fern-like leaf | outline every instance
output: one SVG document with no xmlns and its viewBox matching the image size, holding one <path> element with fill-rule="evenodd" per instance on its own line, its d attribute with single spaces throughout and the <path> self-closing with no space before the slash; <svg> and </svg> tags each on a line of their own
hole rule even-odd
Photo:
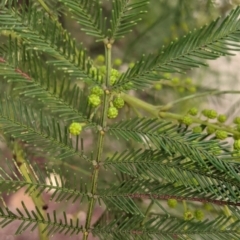
<svg viewBox="0 0 240 240">
<path fill-rule="evenodd" d="M 132 3 L 131 1 L 127 0 L 113 0 L 112 3 L 112 18 L 110 21 L 111 25 L 111 29 L 109 34 L 109 38 L 116 39 L 124 37 L 124 35 L 130 32 L 132 27 L 137 24 L 137 22 L 141 20 L 139 17 L 140 14 L 146 13 L 147 12 L 142 9 L 146 8 L 146 7 L 149 2 L 146 0 L 144 0 Z"/>
<path fill-rule="evenodd" d="M 240 23 L 239 14 L 240 16 L 240 7 L 238 7 L 230 13 L 221 23 L 219 18 L 212 22 L 209 26 L 205 26 L 200 29 L 190 33 L 176 42 L 172 42 L 168 47 L 160 49 L 157 55 L 153 55 L 143 56 L 141 60 L 135 64 L 133 68 L 131 68 L 119 78 L 118 82 L 116 82 L 113 88 L 118 88 L 123 86 L 128 82 L 132 82 L 136 88 L 142 88 L 148 86 L 153 81 L 159 80 L 162 73 L 168 73 L 183 72 L 189 69 L 201 66 L 206 66 L 204 60 L 210 60 L 215 59 L 221 56 L 232 55 L 231 51 L 239 51 L 240 49 L 239 39 Z"/>
<path fill-rule="evenodd" d="M 26 51 L 26 45 L 18 45 L 18 43 L 10 41 L 8 45 L 0 47 L 0 53 L 1 57 L 0 62 L 0 76 L 3 76 L 8 83 L 14 83 L 14 91 L 23 98 L 32 100 L 34 98 L 42 102 L 42 109 L 46 108 L 45 103 L 47 103 L 47 109 L 59 114 L 60 117 L 64 116 L 64 120 L 67 121 L 73 120 L 90 122 L 89 117 L 89 106 L 86 97 L 76 84 L 71 88 L 71 81 L 54 73 L 50 67 L 44 64 L 37 53 L 33 51 Z"/>
<path fill-rule="evenodd" d="M 80 153 L 78 143 L 78 135 L 76 145 L 74 147 L 72 142 L 69 138 L 69 132 L 67 126 L 64 126 L 54 118 L 49 118 L 46 116 L 43 117 L 42 112 L 37 112 L 25 106 L 20 102 L 15 102 L 10 100 L 6 98 L 0 102 L 0 123 L 1 128 L 5 134 L 10 135 L 15 138 L 19 138 L 24 141 L 28 143 L 33 143 L 44 149 L 47 153 L 51 153 L 55 158 L 60 159 L 66 158 L 72 156 L 77 155 L 86 160 L 89 159 L 82 153 Z M 56 152 L 56 148 L 60 150 Z"/>
<path fill-rule="evenodd" d="M 143 218 L 137 217 L 133 217 L 129 218 L 124 215 L 121 218 L 115 219 L 107 224 L 103 221 L 97 226 L 93 229 L 93 233 L 100 237 L 101 240 L 108 239 L 124 239 L 128 240 L 139 239 L 148 239 L 171 240 L 181 239 L 182 240 L 186 239 L 193 240 L 199 239 L 200 240 L 204 240 L 208 239 L 215 240 L 223 239 L 225 240 L 229 239 L 238 240 L 239 236 L 238 230 L 240 226 L 240 222 L 239 220 L 234 223 L 231 223 L 231 218 L 219 217 L 213 220 L 206 220 L 201 222 L 187 221 L 182 220 L 171 217 L 165 216 L 161 216 L 153 217 L 149 219 L 143 225 Z"/>
<path fill-rule="evenodd" d="M 162 194 L 170 194 L 171 189 L 173 195 L 174 191 L 178 196 L 178 190 L 173 186 L 182 186 L 189 190 L 183 195 L 186 197 L 191 197 L 195 194 L 196 196 L 203 197 L 214 200 L 217 199 L 224 201 L 229 201 L 238 202 L 240 197 L 239 187 L 240 187 L 239 179 L 234 178 L 228 173 L 220 171 L 213 166 L 209 165 L 206 169 L 202 168 L 200 169 L 198 165 L 189 158 L 177 157 L 170 157 L 157 150 L 153 151 L 149 150 L 142 151 L 141 150 L 132 152 L 126 151 L 118 154 L 114 154 L 111 158 L 106 159 L 104 163 L 105 168 L 113 170 L 117 169 L 117 170 L 134 178 L 139 179 L 139 182 L 135 185 L 140 184 L 141 179 L 146 179 L 158 181 L 157 185 L 160 189 L 163 183 L 159 180 L 159 175 L 163 179 L 165 183 L 167 182 L 172 184 L 171 188 L 162 189 L 159 193 Z M 237 164 L 230 167 L 237 173 L 239 173 Z M 150 182 L 146 186 L 146 188 L 151 189 L 155 184 Z M 143 188 L 138 192 L 145 193 Z M 129 183 L 129 188 L 135 182 Z M 180 190 L 181 194 L 183 194 L 182 189 Z"/>
<path fill-rule="evenodd" d="M 57 23 L 33 6 L 32 8 L 22 10 L 21 18 L 16 10 L 5 9 L 0 9 L 0 30 L 3 34 L 7 30 L 6 34 L 12 34 L 23 40 L 26 46 L 26 50 L 30 50 L 48 54 L 48 56 L 54 58 L 47 61 L 47 64 L 67 73 L 71 76 L 86 82 L 91 83 L 98 84 L 99 75 L 93 77 L 91 69 L 93 66 L 90 60 L 86 58 L 86 54 L 84 50 L 77 48 L 75 42 L 67 32 Z"/>
<path fill-rule="evenodd" d="M 78 234 L 83 231 L 82 227 L 79 225 L 79 221 L 75 221 L 72 219 L 67 219 L 66 212 L 63 212 L 60 220 L 55 210 L 53 213 L 48 213 L 46 219 L 41 213 L 37 206 L 36 210 L 31 212 L 27 209 L 26 205 L 22 202 L 23 210 L 16 209 L 18 213 L 13 213 L 7 208 L 0 208 L 0 216 L 1 220 L 0 225 L 2 228 L 6 226 L 16 220 L 22 221 L 16 230 L 15 234 L 19 234 L 29 229 L 32 231 L 37 228 L 37 225 L 41 223 L 45 225 L 43 232 L 47 233 L 48 236 L 53 234 L 60 233 L 71 235 Z"/>
<path fill-rule="evenodd" d="M 220 171 L 230 172 L 236 179 L 240 180 L 239 176 L 235 169 L 229 164 L 226 162 L 232 158 L 229 156 L 223 156 L 225 161 L 221 161 L 214 152 L 214 147 L 219 148 L 219 144 L 215 141 L 198 141 L 201 135 L 183 131 L 181 134 L 179 127 L 173 125 L 169 122 L 162 121 L 158 119 L 137 118 L 135 119 L 127 120 L 114 124 L 109 127 L 109 133 L 112 134 L 117 138 L 121 137 L 128 141 L 130 139 L 143 144 L 149 148 L 155 147 L 172 156 L 182 156 L 187 157 L 196 162 L 199 166 L 203 167 L 208 168 L 208 162 L 209 162 Z"/>
<path fill-rule="evenodd" d="M 103 18 L 102 13 L 102 8 L 99 0 L 79 0 L 81 1 L 73 0 L 59 0 L 66 8 L 70 13 L 75 20 L 81 25 L 84 26 L 80 29 L 86 32 L 86 34 L 96 37 L 100 40 L 104 39 L 106 36 L 106 19 Z"/>
</svg>

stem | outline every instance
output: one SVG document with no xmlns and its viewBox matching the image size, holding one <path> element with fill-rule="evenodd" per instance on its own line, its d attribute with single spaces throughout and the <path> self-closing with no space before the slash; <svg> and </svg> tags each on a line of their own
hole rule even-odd
<svg viewBox="0 0 240 240">
<path fill-rule="evenodd" d="M 168 107 L 164 106 L 160 107 L 161 106 L 155 106 L 151 104 L 145 102 L 133 96 L 128 95 L 123 93 L 121 93 L 121 97 L 131 106 L 134 108 L 139 108 L 144 110 L 149 113 L 154 117 L 158 117 L 168 119 L 169 119 L 181 120 L 183 116 L 184 115 L 167 112 L 166 113 L 167 108 L 171 105 L 168 105 Z M 234 135 L 239 135 L 239 132 L 228 126 L 218 123 L 214 123 L 208 122 L 205 120 L 199 119 L 201 118 L 191 116 L 193 123 L 195 123 L 202 124 L 207 126 L 212 127 L 217 130 L 223 130 Z"/>
<path fill-rule="evenodd" d="M 169 108 L 173 106 L 175 104 L 182 103 L 180 102 L 184 101 L 197 98 L 198 97 L 210 96 L 226 94 L 239 94 L 240 92 L 240 91 L 226 90 L 227 91 L 211 90 L 213 91 L 209 91 L 201 93 L 197 93 L 192 95 L 186 96 L 182 98 L 176 100 L 168 103 Z"/>
<path fill-rule="evenodd" d="M 227 217 L 231 217 L 230 221 L 233 223 L 234 222 L 234 218 L 233 220 L 231 212 L 227 205 L 224 205 L 224 212 Z"/>
<path fill-rule="evenodd" d="M 105 43 L 106 66 L 106 74 L 105 85 L 106 91 L 105 89 L 104 97 L 102 113 L 101 125 L 101 129 L 98 134 L 97 150 L 97 154 L 96 161 L 93 161 L 93 165 L 94 169 L 92 174 L 91 193 L 89 194 L 91 197 L 88 207 L 87 216 L 85 225 L 85 229 L 84 236 L 83 240 L 87 240 L 89 234 L 88 229 L 90 228 L 93 211 L 94 206 L 96 201 L 95 196 L 97 189 L 97 183 L 99 171 L 99 164 L 101 160 L 103 149 L 104 138 L 105 134 L 104 133 L 107 123 L 107 116 L 108 106 L 110 95 L 108 90 L 107 89 L 110 83 L 111 69 L 111 53 L 112 45 L 107 40 Z"/>
<path fill-rule="evenodd" d="M 152 200 L 147 209 L 145 213 L 145 216 L 143 220 L 140 225 L 141 226 L 143 226 L 147 219 L 148 215 L 149 215 L 152 208 L 154 204 L 154 200 Z"/>
<path fill-rule="evenodd" d="M 31 170 L 28 164 L 23 156 L 23 151 L 20 146 L 19 143 L 15 142 L 13 147 L 15 156 L 15 160 L 19 170 L 22 175 L 27 182 L 32 183 L 36 182 L 37 180 L 32 169 Z M 38 193 L 35 191 L 34 191 L 30 194 L 29 194 L 33 201 L 35 205 L 39 210 L 42 216 L 46 216 L 45 212 L 43 209 L 43 207 L 45 204 L 40 194 L 38 197 Z M 47 225 L 42 223 L 38 223 L 39 237 L 40 240 L 48 240 L 47 232 L 46 231 L 44 232 L 45 229 Z"/>
<path fill-rule="evenodd" d="M 207 126 L 212 127 L 217 130 L 223 130 L 230 133 L 234 134 L 239 135 L 239 132 L 234 130 L 230 127 L 223 125 L 222 125 L 215 123 L 211 123 L 204 120 L 202 120 L 196 117 L 191 116 L 193 123 L 197 123 L 202 124 Z M 182 119 L 182 115 L 178 114 L 171 113 L 167 112 L 159 112 L 159 117 L 164 118 L 166 118 L 180 120 Z"/>
<path fill-rule="evenodd" d="M 144 110 L 152 115 L 156 117 L 158 117 L 158 111 L 157 111 L 155 106 L 148 103 L 133 96 L 128 95 L 124 93 L 121 93 L 121 96 L 123 99 L 125 101 L 131 106 L 135 108 L 135 107 L 140 108 Z"/>
<path fill-rule="evenodd" d="M 51 10 L 49 8 L 45 3 L 43 0 L 38 0 L 38 1 L 45 11 L 51 16 L 53 16 L 53 14 Z M 54 20 L 56 20 L 55 18 Z"/>
</svg>

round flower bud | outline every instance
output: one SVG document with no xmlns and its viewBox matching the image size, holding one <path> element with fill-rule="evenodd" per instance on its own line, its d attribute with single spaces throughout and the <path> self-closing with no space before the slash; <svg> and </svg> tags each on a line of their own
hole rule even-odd
<svg viewBox="0 0 240 240">
<path fill-rule="evenodd" d="M 125 103 L 123 99 L 120 97 L 116 97 L 113 102 L 114 107 L 115 107 L 119 109 L 123 107 Z"/>
<path fill-rule="evenodd" d="M 89 94 L 88 100 L 90 104 L 94 107 L 96 107 L 100 105 L 101 104 L 101 100 L 99 96 L 95 94 L 91 94 L 90 96 Z"/>
<path fill-rule="evenodd" d="M 218 155 L 221 154 L 221 148 L 217 147 L 213 147 L 212 149 L 211 147 L 211 151 L 214 155 Z"/>
<path fill-rule="evenodd" d="M 196 126 L 192 129 L 193 133 L 201 133 L 202 131 L 202 127 L 200 126 Z"/>
<path fill-rule="evenodd" d="M 186 78 L 185 81 L 186 84 L 192 84 L 192 79 L 190 78 Z"/>
<path fill-rule="evenodd" d="M 192 212 L 191 211 L 188 211 L 184 212 L 184 220 L 187 220 L 185 221 L 190 220 L 194 217 L 194 216 Z"/>
<path fill-rule="evenodd" d="M 222 130 L 217 130 L 215 133 L 217 139 L 223 140 L 227 138 L 228 136 L 227 132 Z"/>
<path fill-rule="evenodd" d="M 109 107 L 107 114 L 108 118 L 113 119 L 117 117 L 118 115 L 118 111 L 116 107 Z"/>
<path fill-rule="evenodd" d="M 214 110 L 209 110 L 207 116 L 207 117 L 211 119 L 215 119 L 217 116 L 218 115 L 216 111 Z"/>
<path fill-rule="evenodd" d="M 177 200 L 175 199 L 168 199 L 168 202 L 167 203 L 170 208 L 175 208 L 177 204 Z"/>
<path fill-rule="evenodd" d="M 233 122 L 236 124 L 240 124 L 240 117 L 236 117 Z"/>
<path fill-rule="evenodd" d="M 235 140 L 233 145 L 234 149 L 239 150 L 240 150 L 240 140 Z"/>
<path fill-rule="evenodd" d="M 208 117 L 210 110 L 208 109 L 204 109 L 203 111 L 202 109 L 202 114 L 206 117 Z"/>
<path fill-rule="evenodd" d="M 129 63 L 129 68 L 133 68 L 135 65 L 133 62 L 131 63 Z"/>
<path fill-rule="evenodd" d="M 122 65 L 122 60 L 119 58 L 118 58 L 114 60 L 114 64 L 115 66 L 119 66 Z"/>
<path fill-rule="evenodd" d="M 99 55 L 96 57 L 96 61 L 99 63 L 103 64 L 105 62 L 105 58 L 104 55 Z"/>
<path fill-rule="evenodd" d="M 191 125 L 193 121 L 191 117 L 189 116 L 184 116 L 182 119 L 182 123 L 184 123 L 186 125 Z"/>
<path fill-rule="evenodd" d="M 208 126 L 207 129 L 206 129 L 208 134 L 213 134 L 216 130 L 214 127 Z"/>
<path fill-rule="evenodd" d="M 154 86 L 154 89 L 157 90 L 161 90 L 162 88 L 162 84 L 158 83 L 157 82 Z"/>
<path fill-rule="evenodd" d="M 69 132 L 73 135 L 79 135 L 81 133 L 82 129 L 82 125 L 80 123 L 74 122 L 69 126 Z"/>
<path fill-rule="evenodd" d="M 110 76 L 110 85 L 112 85 L 116 82 L 117 78 L 116 76 Z"/>
<path fill-rule="evenodd" d="M 190 109 L 189 109 L 188 113 L 193 116 L 196 116 L 198 112 L 198 109 L 194 107 Z"/>
<path fill-rule="evenodd" d="M 113 85 L 116 81 L 120 74 L 119 71 L 113 68 L 114 69 L 111 69 L 110 84 L 111 85 Z"/>
<path fill-rule="evenodd" d="M 177 91 L 181 93 L 185 92 L 185 88 L 184 87 L 180 87 L 176 90 L 179 90 Z"/>
<path fill-rule="evenodd" d="M 117 78 L 120 74 L 118 70 L 113 68 L 111 70 L 111 76 L 116 76 Z"/>
<path fill-rule="evenodd" d="M 219 121 L 217 122 L 224 123 L 227 119 L 226 115 L 220 114 L 217 119 Z"/>
<path fill-rule="evenodd" d="M 196 87 L 194 86 L 190 86 L 192 87 L 188 87 L 188 91 L 192 93 L 195 93 L 196 91 Z"/>
<path fill-rule="evenodd" d="M 208 211 L 211 211 L 213 208 L 211 204 L 207 203 L 204 204 L 204 209 Z"/>
<path fill-rule="evenodd" d="M 171 78 L 171 74 L 167 73 L 164 73 L 163 75 L 163 79 L 170 79 Z"/>
<path fill-rule="evenodd" d="M 103 66 L 99 67 L 99 72 L 104 75 L 106 74 L 106 66 Z"/>
<path fill-rule="evenodd" d="M 124 90 L 129 90 L 133 88 L 133 83 L 131 82 L 127 82 L 123 87 Z"/>
<path fill-rule="evenodd" d="M 173 77 L 175 78 L 172 78 L 171 82 L 175 85 L 179 84 L 179 78 L 177 77 Z"/>
<path fill-rule="evenodd" d="M 94 94 L 98 96 L 102 96 L 104 93 L 103 89 L 98 86 L 94 86 L 91 90 L 91 94 Z"/>
<path fill-rule="evenodd" d="M 204 213 L 200 210 L 196 210 L 194 214 L 196 219 L 200 221 L 202 221 L 204 217 Z"/>
</svg>

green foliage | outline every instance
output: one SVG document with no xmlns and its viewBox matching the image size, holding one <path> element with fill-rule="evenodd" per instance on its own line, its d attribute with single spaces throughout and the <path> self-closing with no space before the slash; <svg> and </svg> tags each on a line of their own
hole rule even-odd
<svg viewBox="0 0 240 240">
<path fill-rule="evenodd" d="M 0 133 L 13 156 L 0 166 L 0 192 L 12 193 L 21 188 L 31 197 L 36 207 L 33 211 L 24 203 L 15 212 L 9 209 L 4 201 L 0 206 L 0 226 L 3 228 L 18 219 L 21 223 L 16 230 L 16 234 L 38 228 L 39 239 L 47 240 L 51 234 L 79 235 L 81 239 L 87 240 L 91 234 L 102 239 L 239 239 L 240 218 L 239 207 L 240 191 L 239 144 L 239 116 L 230 125 L 225 124 L 227 117 L 213 109 L 205 109 L 199 117 L 200 107 L 189 107 L 187 113 L 176 113 L 173 108 L 174 102 L 156 106 L 145 101 L 143 96 L 136 89 L 151 91 L 165 97 L 168 89 L 181 93 L 187 90 L 185 96 L 175 102 L 198 97 L 196 92 L 200 89 L 190 77 L 179 77 L 176 73 L 189 73 L 190 69 L 208 65 L 205 60 L 213 60 L 221 56 L 232 55 L 232 51 L 239 51 L 240 7 L 236 7 L 224 18 L 220 18 L 159 49 L 152 54 L 144 55 L 124 71 L 127 64 L 118 58 L 112 58 L 114 44 L 132 30 L 140 20 L 139 15 L 146 13 L 146 7 L 151 11 L 154 5 L 146 0 L 114 0 L 103 4 L 98 0 L 25 1 L 20 5 L 17 0 L 1 1 L 0 10 L 0 32 L 2 40 L 0 47 L 0 86 L 1 90 L 0 109 Z M 101 44 L 106 53 L 90 59 L 84 47 L 75 40 L 59 21 L 59 16 L 71 16 L 79 25 L 81 30 Z M 84 223 L 80 224 L 77 214 L 70 217 L 65 206 L 60 219 L 57 210 L 46 212 L 48 205 L 42 198 L 43 192 L 51 194 L 51 201 L 84 204 L 80 209 L 87 214 Z M 96 205 L 104 206 L 96 222 L 92 222 Z M 219 91 L 200 93 L 207 95 L 219 94 Z M 42 166 L 35 163 L 36 158 L 41 158 Z M 233 144 L 223 140 L 235 139 Z"/>
</svg>

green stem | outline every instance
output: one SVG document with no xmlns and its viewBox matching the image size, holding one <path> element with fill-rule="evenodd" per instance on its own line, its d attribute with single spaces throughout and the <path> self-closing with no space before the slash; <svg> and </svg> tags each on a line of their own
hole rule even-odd
<svg viewBox="0 0 240 240">
<path fill-rule="evenodd" d="M 158 117 L 158 110 L 157 112 L 156 107 L 148 103 L 133 96 L 123 93 L 121 93 L 121 96 L 125 102 L 129 104 L 131 106 L 135 108 L 139 108 L 144 110 L 152 115 L 156 117 Z"/>
<path fill-rule="evenodd" d="M 20 146 L 19 143 L 15 142 L 13 147 L 14 151 L 16 157 L 15 158 L 16 163 L 20 172 L 28 183 L 34 183 L 36 180 L 36 178 L 33 172 L 32 173 L 33 170 L 28 167 L 28 164 L 23 156 L 23 151 Z M 45 204 L 40 194 L 38 197 L 38 192 L 34 191 L 35 192 L 32 192 L 30 196 L 32 199 L 34 203 L 34 204 L 39 210 L 41 214 L 41 215 L 45 217 L 46 215 L 45 210 L 44 212 L 43 207 Z M 40 240 L 47 240 L 49 239 L 45 230 L 45 233 L 44 231 L 47 225 L 42 223 L 38 223 L 39 237 Z"/>
<path fill-rule="evenodd" d="M 240 92 L 240 91 L 235 91 L 229 90 L 225 91 L 213 90 L 214 91 L 209 91 L 201 93 L 198 93 L 187 96 L 184 97 L 171 102 L 167 104 L 169 107 L 169 108 L 173 106 L 175 104 L 182 103 L 180 102 L 184 101 L 197 98 L 198 97 L 210 96 L 211 94 L 211 96 L 225 94 L 239 94 Z"/>
<path fill-rule="evenodd" d="M 133 96 L 128 95 L 122 92 L 121 96 L 127 104 L 128 103 L 131 107 L 135 108 L 139 108 L 142 109 L 150 114 L 154 117 L 158 117 L 168 119 L 181 120 L 183 116 L 184 115 L 167 112 L 165 111 L 168 108 L 165 106 L 159 107 L 161 106 L 155 106 L 137 98 Z M 234 135 L 239 135 L 239 132 L 228 126 L 224 125 L 220 123 L 212 123 L 205 120 L 199 119 L 201 118 L 191 116 L 193 123 L 196 123 L 205 125 L 209 127 L 211 127 L 217 130 L 221 130 L 225 131 Z"/>
<path fill-rule="evenodd" d="M 217 130 L 222 130 L 231 133 L 235 135 L 239 135 L 239 132 L 234 130 L 230 127 L 223 125 L 222 125 L 218 123 L 212 123 L 205 121 L 207 120 L 202 120 L 196 117 L 191 116 L 191 118 L 193 121 L 193 123 L 196 123 L 205 125 L 209 127 L 212 127 Z M 159 117 L 164 118 L 170 119 L 181 120 L 183 116 L 179 114 L 172 113 L 166 112 L 159 112 Z"/>
<path fill-rule="evenodd" d="M 147 219 L 148 215 L 149 215 L 152 208 L 154 204 L 154 201 L 152 200 L 147 209 L 145 213 L 145 217 L 144 218 L 140 225 L 143 226 Z"/>
<path fill-rule="evenodd" d="M 99 172 L 99 162 L 101 161 L 103 149 L 104 138 L 105 134 L 104 133 L 107 123 L 107 116 L 108 106 L 110 95 L 108 90 L 107 89 L 110 83 L 111 67 L 111 52 L 112 44 L 107 41 L 105 44 L 106 66 L 106 73 L 105 86 L 106 90 L 105 91 L 103 105 L 102 114 L 101 125 L 102 129 L 100 130 L 98 134 L 97 151 L 97 155 L 96 159 L 93 164 L 94 169 L 92 174 L 91 193 L 89 194 L 91 198 L 88 206 L 87 215 L 85 226 L 85 229 L 84 236 L 83 240 L 87 240 L 89 235 L 88 230 L 90 228 L 93 211 L 95 204 L 96 200 L 94 197 L 96 193 L 97 189 L 97 184 Z"/>
<path fill-rule="evenodd" d="M 233 220 L 231 212 L 227 205 L 224 205 L 224 212 L 227 217 L 231 217 L 230 221 L 233 223 L 234 222 L 234 218 Z"/>
<path fill-rule="evenodd" d="M 45 11 L 51 16 L 53 16 L 53 14 L 51 10 L 49 8 L 45 3 L 43 0 L 38 0 L 38 1 Z M 55 18 L 54 20 L 56 20 Z"/>
</svg>

